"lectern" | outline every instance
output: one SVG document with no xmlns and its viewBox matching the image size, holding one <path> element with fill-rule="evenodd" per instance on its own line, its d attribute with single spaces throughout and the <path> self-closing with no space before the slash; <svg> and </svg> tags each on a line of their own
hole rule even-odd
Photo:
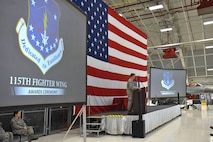
<svg viewBox="0 0 213 142">
<path fill-rule="evenodd" d="M 140 89 L 142 90 L 135 90 L 133 93 L 133 108 L 134 114 L 145 114 L 146 112 L 146 98 L 145 87 L 144 87 L 142 88 Z"/>
</svg>

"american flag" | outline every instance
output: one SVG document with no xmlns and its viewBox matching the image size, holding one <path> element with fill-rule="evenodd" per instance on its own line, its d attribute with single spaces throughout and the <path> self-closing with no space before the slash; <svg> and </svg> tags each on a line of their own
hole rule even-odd
<svg viewBox="0 0 213 142">
<path fill-rule="evenodd" d="M 88 44 L 87 67 L 87 105 L 90 106 L 90 113 L 101 112 L 108 106 L 112 105 L 113 98 L 118 97 L 126 97 L 126 85 L 130 74 L 134 73 L 141 78 L 139 79 L 143 82 L 143 86 L 147 87 L 147 38 L 146 34 L 141 31 L 129 22 L 119 15 L 112 9 L 100 0 L 72 0 L 78 7 L 84 11 L 87 16 L 88 20 Z"/>
</svg>

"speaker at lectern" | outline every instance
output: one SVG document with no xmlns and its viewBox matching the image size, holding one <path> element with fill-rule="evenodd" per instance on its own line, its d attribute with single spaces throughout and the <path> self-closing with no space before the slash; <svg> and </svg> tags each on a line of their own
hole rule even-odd
<svg viewBox="0 0 213 142">
<path fill-rule="evenodd" d="M 142 90 L 135 90 L 133 93 L 133 108 L 134 114 L 145 114 L 146 112 L 146 98 L 145 87 L 144 87 L 142 88 L 140 89 Z"/>
</svg>

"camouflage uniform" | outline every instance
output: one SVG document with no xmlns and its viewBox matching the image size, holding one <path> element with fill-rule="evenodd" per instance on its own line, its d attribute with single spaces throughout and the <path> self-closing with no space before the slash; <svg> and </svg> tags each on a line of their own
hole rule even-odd
<svg viewBox="0 0 213 142">
<path fill-rule="evenodd" d="M 13 136 L 12 132 L 5 132 L 5 131 L 2 127 L 1 125 L 3 124 L 0 122 L 0 141 L 3 142 L 12 142 L 13 140 Z"/>
<path fill-rule="evenodd" d="M 19 118 L 18 119 L 14 117 L 10 120 L 12 121 L 10 123 L 13 133 L 16 134 L 28 136 L 28 141 L 32 141 L 31 140 L 34 135 L 34 131 L 32 127 L 31 126 L 27 126 L 23 119 Z M 24 129 L 24 126 L 28 127 L 27 128 L 27 130 Z"/>
<path fill-rule="evenodd" d="M 132 111 L 133 101 L 133 94 L 134 90 L 137 90 L 138 88 L 135 84 L 133 79 L 131 78 L 129 78 L 127 84 L 127 90 L 126 90 L 128 97 L 128 111 L 131 112 Z"/>
</svg>

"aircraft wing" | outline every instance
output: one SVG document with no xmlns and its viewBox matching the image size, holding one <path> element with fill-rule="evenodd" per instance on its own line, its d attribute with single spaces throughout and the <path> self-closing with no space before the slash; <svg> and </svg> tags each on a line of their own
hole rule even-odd
<svg viewBox="0 0 213 142">
<path fill-rule="evenodd" d="M 187 94 L 200 94 L 204 93 L 205 88 L 202 86 L 203 87 L 199 86 L 189 86 L 191 87 L 187 86 Z"/>
<path fill-rule="evenodd" d="M 209 93 L 213 93 L 213 87 L 208 87 L 204 85 L 199 85 L 201 86 L 187 86 L 187 94 L 196 94 Z"/>
</svg>

